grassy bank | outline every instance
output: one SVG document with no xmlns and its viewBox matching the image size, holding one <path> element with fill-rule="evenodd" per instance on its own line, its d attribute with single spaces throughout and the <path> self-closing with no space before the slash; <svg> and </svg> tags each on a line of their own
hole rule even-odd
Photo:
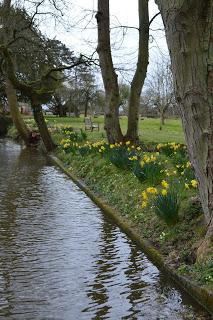
<svg viewBox="0 0 213 320">
<path fill-rule="evenodd" d="M 178 120 L 170 120 L 161 132 L 158 127 L 159 119 L 148 119 L 142 120 L 141 129 L 143 133 L 143 143 L 139 146 L 133 146 L 128 143 L 116 145 L 107 145 L 103 128 L 103 118 L 94 119 L 100 122 L 101 130 L 93 133 L 80 131 L 83 127 L 83 118 L 61 118 L 48 117 L 47 122 L 55 140 L 60 145 L 57 151 L 57 155 L 69 170 L 84 181 L 89 188 L 104 199 L 123 216 L 136 225 L 143 238 L 147 240 L 165 256 L 165 261 L 181 275 L 187 276 L 197 284 L 211 290 L 213 283 L 213 257 L 211 253 L 206 261 L 201 263 L 196 263 L 196 251 L 205 234 L 205 226 L 201 206 L 197 196 L 197 182 L 187 156 L 185 146 L 181 144 L 183 140 L 182 129 Z M 125 117 L 122 121 L 123 130 L 126 125 Z M 31 119 L 26 121 L 32 125 Z M 167 141 L 174 142 L 167 145 Z M 74 132 L 71 128 L 75 128 Z"/>
</svg>

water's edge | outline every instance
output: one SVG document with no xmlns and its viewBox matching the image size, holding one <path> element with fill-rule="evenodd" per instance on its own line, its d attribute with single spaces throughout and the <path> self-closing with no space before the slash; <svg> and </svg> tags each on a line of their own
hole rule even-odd
<svg viewBox="0 0 213 320">
<path fill-rule="evenodd" d="M 111 207 L 101 198 L 94 193 L 88 186 L 74 174 L 67 170 L 62 161 L 57 158 L 54 154 L 48 155 L 53 162 L 53 163 L 59 167 L 65 174 L 69 176 L 72 180 L 81 190 L 85 192 L 90 199 L 106 214 L 111 217 L 120 228 L 124 232 L 141 248 L 153 264 L 155 264 L 160 270 L 168 275 L 177 285 L 194 299 L 199 304 L 205 308 L 211 314 L 213 314 L 213 292 L 206 289 L 198 286 L 189 279 L 185 277 L 179 275 L 167 264 L 165 262 L 163 257 L 147 240 L 143 239 L 136 225 L 134 225 L 131 221 L 126 219 L 122 217 L 120 213 Z"/>
</svg>

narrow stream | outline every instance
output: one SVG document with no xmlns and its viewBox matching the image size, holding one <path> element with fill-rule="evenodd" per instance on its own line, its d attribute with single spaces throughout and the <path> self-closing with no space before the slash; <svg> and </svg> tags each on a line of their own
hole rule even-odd
<svg viewBox="0 0 213 320">
<path fill-rule="evenodd" d="M 190 319 L 211 319 L 205 311 L 195 302 L 176 288 L 173 283 L 154 266 L 134 243 L 108 218 L 101 211 L 68 177 L 49 163 L 47 159 L 35 150 L 31 153 L 13 142 L 0 140 L 0 319 L 11 320 L 47 320 L 120 319 L 168 320 Z"/>
</svg>

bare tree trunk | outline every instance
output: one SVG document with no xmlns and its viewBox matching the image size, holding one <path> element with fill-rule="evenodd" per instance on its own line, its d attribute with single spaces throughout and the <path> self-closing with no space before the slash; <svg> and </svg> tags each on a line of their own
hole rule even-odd
<svg viewBox="0 0 213 320">
<path fill-rule="evenodd" d="M 96 15 L 97 22 L 98 26 L 98 46 L 97 51 L 99 55 L 100 66 L 105 89 L 106 110 L 105 111 L 105 128 L 107 136 L 109 143 L 113 143 L 117 141 L 122 141 L 123 137 L 120 126 L 119 119 L 119 106 L 120 102 L 119 89 L 117 75 L 114 69 L 111 52 L 110 37 L 109 4 L 109 0 L 98 0 L 98 11 Z"/>
<path fill-rule="evenodd" d="M 44 116 L 43 115 L 41 104 L 37 101 L 36 97 L 32 97 L 31 101 L 33 110 L 34 118 L 38 127 L 40 135 L 42 139 L 47 151 L 49 152 L 53 151 L 56 147 L 56 146 L 53 141 L 47 127 Z"/>
<path fill-rule="evenodd" d="M 30 141 L 29 140 L 30 136 L 30 132 L 27 127 L 25 123 L 22 118 L 18 108 L 18 104 L 17 100 L 16 91 L 13 86 L 9 79 L 6 79 L 5 89 L 9 106 L 10 110 L 10 113 L 14 124 L 21 138 L 22 138 L 26 145 L 30 145 Z"/>
<path fill-rule="evenodd" d="M 213 26 L 213 0 L 202 1 L 198 0 L 190 0 L 186 1 L 180 0 L 171 1 L 165 0 L 156 0 L 162 15 L 165 27 L 167 40 L 171 55 L 172 65 L 176 94 L 176 98 L 180 106 L 183 125 L 187 144 L 190 156 L 199 184 L 199 192 L 207 227 L 207 231 L 205 240 L 198 251 L 199 257 L 205 256 L 210 246 L 213 233 L 213 59 L 213 40 L 212 36 Z"/>
<path fill-rule="evenodd" d="M 139 141 L 138 130 L 139 109 L 140 101 L 140 97 L 142 89 L 146 76 L 147 69 L 148 65 L 149 28 L 149 19 L 148 0 L 138 0 L 139 16 L 139 41 L 138 56 L 138 60 L 136 69 L 131 85 L 130 96 L 129 100 L 128 113 L 128 126 L 127 130 L 126 139 L 136 143 Z"/>
<path fill-rule="evenodd" d="M 88 99 L 86 98 L 85 104 L 84 117 L 87 117 L 88 109 Z"/>
<path fill-rule="evenodd" d="M 63 105 L 59 102 L 58 106 L 59 112 L 59 117 L 63 117 L 64 115 Z"/>
<path fill-rule="evenodd" d="M 160 128 L 158 129 L 162 130 L 164 125 L 165 125 L 165 110 L 162 110 L 160 113 Z"/>
</svg>

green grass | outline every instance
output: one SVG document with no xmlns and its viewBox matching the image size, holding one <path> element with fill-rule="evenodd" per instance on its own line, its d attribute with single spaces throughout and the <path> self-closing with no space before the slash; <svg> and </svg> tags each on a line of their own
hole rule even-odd
<svg viewBox="0 0 213 320">
<path fill-rule="evenodd" d="M 143 142 L 153 142 L 160 143 L 171 142 L 184 143 L 184 137 L 181 122 L 179 119 L 170 119 L 166 120 L 166 123 L 162 130 L 159 130 L 159 119 L 146 118 L 143 120 L 139 120 L 139 130 L 140 140 Z M 53 116 L 47 116 L 46 118 L 50 124 L 62 124 L 71 126 L 77 129 L 84 129 L 84 117 L 77 118 L 63 117 L 61 118 Z M 104 120 L 103 116 L 100 116 L 92 121 L 100 124 L 100 132 L 96 131 L 92 132 L 87 131 L 88 135 L 88 140 L 93 141 L 100 140 L 106 138 L 106 134 L 104 130 Z M 127 126 L 127 118 L 128 117 L 124 116 L 120 118 L 120 122 L 123 133 L 125 134 Z"/>
</svg>

